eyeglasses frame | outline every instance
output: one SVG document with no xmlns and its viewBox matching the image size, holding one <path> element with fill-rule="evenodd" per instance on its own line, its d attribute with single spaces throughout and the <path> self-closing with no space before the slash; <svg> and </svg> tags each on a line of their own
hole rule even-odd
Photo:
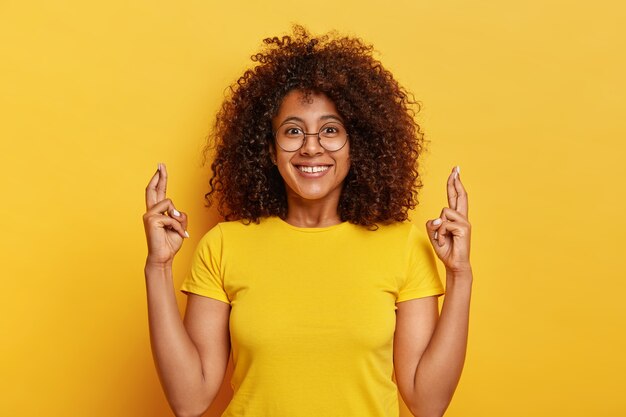
<svg viewBox="0 0 626 417">
<path fill-rule="evenodd" d="M 296 152 L 302 149 L 302 148 L 306 142 L 306 136 L 317 136 L 319 146 L 323 148 L 326 152 L 336 152 L 342 149 L 347 144 L 350 135 L 346 132 L 346 140 L 342 146 L 338 149 L 334 150 L 330 150 L 324 147 L 321 143 L 321 139 L 320 134 L 323 128 L 327 125 L 333 123 L 337 123 L 341 125 L 345 130 L 345 126 L 339 122 L 336 121 L 332 122 L 328 122 L 321 126 L 317 133 L 309 133 L 303 131 L 303 135 L 302 144 L 296 149 L 292 151 L 286 150 L 278 143 L 276 136 L 278 129 L 275 131 L 273 131 L 273 135 L 275 143 L 279 147 L 285 152 Z M 277 127 L 279 128 L 286 123 L 284 123 Z"/>
</svg>

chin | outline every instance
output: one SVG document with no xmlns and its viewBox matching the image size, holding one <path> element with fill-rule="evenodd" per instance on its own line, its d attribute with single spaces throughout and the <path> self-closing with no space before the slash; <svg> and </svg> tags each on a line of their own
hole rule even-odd
<svg viewBox="0 0 626 417">
<path fill-rule="evenodd" d="M 341 186 L 336 188 L 316 187 L 312 187 L 304 187 L 290 188 L 294 195 L 304 200 L 311 201 L 318 201 L 328 199 L 332 199 L 335 194 L 339 194 L 341 190 Z"/>
<path fill-rule="evenodd" d="M 295 195 L 305 200 L 315 201 L 316 200 L 321 200 L 329 196 L 330 192 L 326 192 L 318 191 L 320 192 L 310 191 L 306 191 L 301 190 L 294 192 Z"/>
</svg>

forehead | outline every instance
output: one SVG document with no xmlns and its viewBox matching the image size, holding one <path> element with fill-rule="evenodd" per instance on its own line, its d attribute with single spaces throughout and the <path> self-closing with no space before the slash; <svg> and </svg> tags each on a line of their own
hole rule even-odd
<svg viewBox="0 0 626 417">
<path fill-rule="evenodd" d="M 305 93 L 299 90 L 293 90 L 285 95 L 279 107 L 276 117 L 272 118 L 274 123 L 281 123 L 285 120 L 291 117 L 296 117 L 307 122 L 313 122 L 321 120 L 326 116 L 332 115 L 339 118 L 339 114 L 333 101 L 322 93 L 313 92 Z"/>
</svg>

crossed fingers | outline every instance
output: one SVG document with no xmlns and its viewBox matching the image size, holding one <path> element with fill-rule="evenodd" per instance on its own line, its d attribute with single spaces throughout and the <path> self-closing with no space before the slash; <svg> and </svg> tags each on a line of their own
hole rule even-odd
<svg viewBox="0 0 626 417">
<path fill-rule="evenodd" d="M 155 205 L 166 198 L 167 178 L 167 172 L 166 168 L 164 164 L 159 163 L 158 168 L 148 184 L 146 188 L 146 210 L 149 210 Z"/>
<path fill-rule="evenodd" d="M 468 199 L 466 191 L 459 177 L 460 168 L 457 166 L 452 171 L 448 178 L 447 185 L 447 195 L 449 208 L 455 210 L 461 214 L 467 219 L 468 215 Z"/>
<path fill-rule="evenodd" d="M 457 165 L 452 170 L 447 181 L 447 192 L 448 206 L 442 210 L 439 218 L 435 219 L 432 223 L 434 226 L 438 226 L 444 221 L 452 220 L 453 221 L 468 221 L 468 198 L 467 193 L 459 177 L 460 169 Z M 438 240 L 440 247 L 443 243 L 443 242 L 437 230 L 433 233 L 433 239 Z"/>
</svg>

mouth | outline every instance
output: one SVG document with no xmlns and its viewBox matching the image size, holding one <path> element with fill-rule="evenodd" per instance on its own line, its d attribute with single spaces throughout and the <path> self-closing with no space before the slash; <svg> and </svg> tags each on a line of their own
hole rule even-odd
<svg viewBox="0 0 626 417">
<path fill-rule="evenodd" d="M 309 178 L 314 177 L 318 177 L 322 176 L 328 172 L 333 165 L 300 165 L 294 164 L 294 166 L 299 173 L 305 177 Z"/>
<path fill-rule="evenodd" d="M 303 172 L 308 173 L 316 173 L 325 171 L 329 169 L 331 165 L 318 165 L 314 166 L 300 165 L 295 165 L 297 169 L 298 169 Z"/>
</svg>

